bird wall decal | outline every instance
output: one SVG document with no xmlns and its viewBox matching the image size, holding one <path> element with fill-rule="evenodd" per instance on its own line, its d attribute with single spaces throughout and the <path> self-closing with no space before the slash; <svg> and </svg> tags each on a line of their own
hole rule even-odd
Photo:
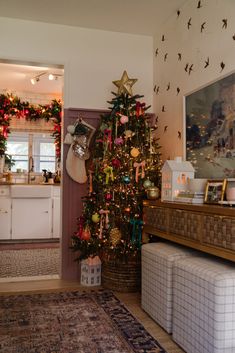
<svg viewBox="0 0 235 353">
<path fill-rule="evenodd" d="M 167 89 L 165 90 L 169 91 L 170 89 L 170 81 L 167 86 Z"/>
<path fill-rule="evenodd" d="M 184 69 L 187 73 L 188 71 L 189 64 L 187 63 Z"/>
<path fill-rule="evenodd" d="M 181 10 L 177 10 L 177 17 L 179 17 L 181 12 L 179 11 Z"/>
<path fill-rule="evenodd" d="M 182 59 L 182 54 L 180 53 L 178 53 L 178 60 L 181 61 Z"/>
<path fill-rule="evenodd" d="M 167 131 L 168 127 L 167 125 L 165 126 L 164 127 L 164 133 Z"/>
<path fill-rule="evenodd" d="M 180 89 L 181 88 L 177 87 L 177 96 L 180 92 Z"/>
<path fill-rule="evenodd" d="M 155 51 L 155 56 L 157 56 L 159 52 L 159 51 L 158 47 Z"/>
<path fill-rule="evenodd" d="M 220 63 L 221 71 L 219 72 L 222 72 L 225 67 L 225 63 L 223 62 Z"/>
<path fill-rule="evenodd" d="M 197 8 L 198 9 L 200 9 L 202 6 L 201 1 L 198 1 Z"/>
<path fill-rule="evenodd" d="M 162 35 L 162 39 L 160 40 L 165 41 L 165 35 Z"/>
<path fill-rule="evenodd" d="M 223 29 L 227 29 L 227 27 L 228 23 L 226 22 L 228 22 L 227 19 L 222 19 L 223 24 L 222 27 Z"/>
<path fill-rule="evenodd" d="M 163 104 L 162 108 L 162 112 L 167 112 L 165 110 L 165 106 Z"/>
<path fill-rule="evenodd" d="M 168 56 L 168 54 L 167 52 L 164 56 L 164 61 L 166 61 Z"/>
<path fill-rule="evenodd" d="M 193 70 L 193 66 L 195 65 L 191 64 L 188 71 L 189 76 Z"/>
<path fill-rule="evenodd" d="M 191 20 L 193 19 L 190 17 L 187 23 L 187 27 L 189 30 L 192 25 Z"/>
<path fill-rule="evenodd" d="M 159 85 L 155 90 L 155 93 L 158 94 L 160 89 Z"/>
<path fill-rule="evenodd" d="M 206 21 L 205 23 L 204 21 L 201 25 L 201 30 L 200 28 L 201 34 L 205 28 Z"/>
<path fill-rule="evenodd" d="M 209 56 L 205 62 L 204 68 L 207 68 L 209 65 Z"/>
<path fill-rule="evenodd" d="M 235 33 L 232 38 L 233 38 L 234 41 L 235 39 Z"/>
<path fill-rule="evenodd" d="M 156 92 L 156 84 L 154 87 L 154 92 Z"/>
<path fill-rule="evenodd" d="M 182 132 L 178 131 L 178 138 L 181 139 L 181 133 Z"/>
</svg>

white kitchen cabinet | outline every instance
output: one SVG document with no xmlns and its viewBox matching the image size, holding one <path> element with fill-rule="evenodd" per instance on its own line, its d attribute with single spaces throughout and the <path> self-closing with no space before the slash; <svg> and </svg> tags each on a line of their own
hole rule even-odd
<svg viewBox="0 0 235 353">
<path fill-rule="evenodd" d="M 60 186 L 54 186 L 53 189 L 53 234 L 53 238 L 60 238 L 61 234 L 61 211 L 60 200 L 61 202 L 60 195 Z"/>
<path fill-rule="evenodd" d="M 12 198 L 12 239 L 35 239 L 52 238 L 52 198 Z"/>
<path fill-rule="evenodd" d="M 12 238 L 11 237 L 11 199 L 8 197 L 0 197 L 0 240 L 4 240 Z"/>
</svg>

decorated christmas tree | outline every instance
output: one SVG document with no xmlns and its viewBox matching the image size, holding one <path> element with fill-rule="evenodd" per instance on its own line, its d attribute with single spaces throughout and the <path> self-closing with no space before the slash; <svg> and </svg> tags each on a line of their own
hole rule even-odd
<svg viewBox="0 0 235 353">
<path fill-rule="evenodd" d="M 157 127 L 152 115 L 145 112 L 150 108 L 142 101 L 143 95 L 132 95 L 132 87 L 137 79 L 130 79 L 125 70 L 120 80 L 112 82 L 118 87 L 118 93 L 112 92 L 113 98 L 109 103 L 110 105 L 109 112 L 101 117 L 100 125 L 96 133 L 94 146 L 89 169 L 89 194 L 83 198 L 83 214 L 78 220 L 78 230 L 72 237 L 72 249 L 78 252 L 77 260 L 99 255 L 102 261 L 109 259 L 116 261 L 127 261 L 134 258 L 138 258 L 142 241 L 141 234 L 143 225 L 142 214 L 142 202 L 146 195 L 146 188 L 154 185 L 160 187 L 160 180 L 161 158 L 156 131 Z"/>
</svg>

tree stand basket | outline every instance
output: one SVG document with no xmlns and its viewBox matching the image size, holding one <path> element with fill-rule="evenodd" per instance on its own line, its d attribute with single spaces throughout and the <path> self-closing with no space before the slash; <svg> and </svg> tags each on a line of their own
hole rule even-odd
<svg viewBox="0 0 235 353">
<path fill-rule="evenodd" d="M 109 289 L 120 292 L 135 292 L 140 291 L 141 281 L 141 262 L 139 261 L 127 262 L 129 263 L 121 262 L 115 262 L 105 260 L 107 261 L 102 262 L 101 281 L 102 286 Z"/>
</svg>

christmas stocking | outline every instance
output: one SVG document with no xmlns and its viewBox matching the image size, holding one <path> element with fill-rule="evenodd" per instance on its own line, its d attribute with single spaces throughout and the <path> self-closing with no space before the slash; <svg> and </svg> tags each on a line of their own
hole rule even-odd
<svg viewBox="0 0 235 353">
<path fill-rule="evenodd" d="M 70 125 L 67 127 L 68 132 L 66 135 L 64 143 L 71 144 L 67 155 L 66 164 L 66 169 L 70 177 L 75 181 L 79 183 L 84 183 L 87 181 L 87 177 L 85 165 L 85 161 L 90 158 L 89 144 L 92 137 L 95 131 L 95 128 L 85 122 L 81 119 L 77 120 L 74 126 Z"/>
</svg>

